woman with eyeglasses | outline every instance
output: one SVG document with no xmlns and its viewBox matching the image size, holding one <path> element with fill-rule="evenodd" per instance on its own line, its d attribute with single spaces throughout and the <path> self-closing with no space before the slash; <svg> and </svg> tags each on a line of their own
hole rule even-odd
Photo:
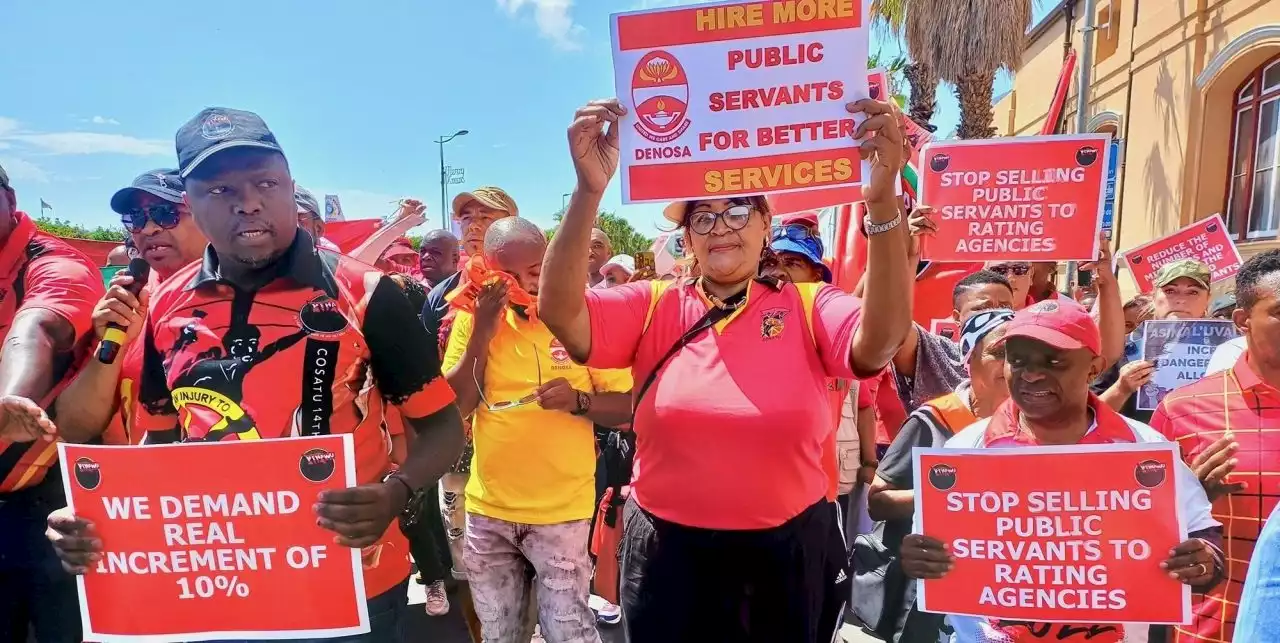
<svg viewBox="0 0 1280 643">
<path fill-rule="evenodd" d="M 540 314 L 572 358 L 598 368 L 633 368 L 636 447 L 632 495 L 625 508 L 621 563 L 623 619 L 631 643 L 698 641 L 830 641 L 848 591 L 845 546 L 827 495 L 828 481 L 822 462 L 823 447 L 834 431 L 826 390 L 828 378 L 872 377 L 886 367 L 910 325 L 910 274 L 906 267 L 904 228 L 893 191 L 905 156 L 900 112 L 890 104 L 866 99 L 846 106 L 849 112 L 865 115 L 847 149 L 847 163 L 869 158 L 873 169 L 863 189 L 869 209 L 868 273 L 865 306 L 876 314 L 862 316 L 863 301 L 823 283 L 795 284 L 759 277 L 760 264 L 771 234 L 771 214 L 764 196 L 713 198 L 671 204 L 663 215 L 683 230 L 684 242 L 696 259 L 701 277 L 674 282 L 642 281 L 607 290 L 584 291 L 590 233 L 602 196 L 619 163 L 619 131 L 633 119 L 616 99 L 592 102 L 578 110 L 567 134 L 579 181 L 542 268 Z"/>
<path fill-rule="evenodd" d="M 118 215 L 139 255 L 152 269 L 141 292 L 134 289 L 135 278 L 122 270 L 109 281 L 107 293 L 94 309 L 94 330 L 102 338 L 109 321 L 126 328 L 124 350 L 108 365 L 92 358 L 54 404 L 60 438 L 70 442 L 83 442 L 102 436 L 107 443 L 122 444 L 137 443 L 143 437 L 132 430 L 132 421 L 137 415 L 137 383 L 142 370 L 142 343 L 134 341 L 142 330 L 149 293 L 161 282 L 188 264 L 200 259 L 207 242 L 183 201 L 183 183 L 175 170 L 159 169 L 139 175 L 130 185 L 116 192 L 109 203 Z"/>
</svg>

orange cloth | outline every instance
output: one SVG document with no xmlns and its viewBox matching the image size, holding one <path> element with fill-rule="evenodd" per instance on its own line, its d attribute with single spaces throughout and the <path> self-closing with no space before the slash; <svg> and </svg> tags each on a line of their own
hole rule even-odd
<svg viewBox="0 0 1280 643">
<path fill-rule="evenodd" d="M 482 256 L 474 256 L 469 258 L 463 269 L 463 278 L 460 286 L 445 296 L 451 307 L 475 314 L 476 301 L 484 285 L 500 280 L 506 282 L 509 305 L 523 307 L 531 320 L 536 320 L 536 298 L 525 291 L 517 282 L 513 276 L 503 271 L 490 270 Z"/>
</svg>

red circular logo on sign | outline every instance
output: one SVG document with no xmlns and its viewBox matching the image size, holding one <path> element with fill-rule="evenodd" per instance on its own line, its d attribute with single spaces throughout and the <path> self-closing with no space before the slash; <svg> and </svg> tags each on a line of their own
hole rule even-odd
<svg viewBox="0 0 1280 643">
<path fill-rule="evenodd" d="M 654 142 L 665 143 L 677 138 L 685 132 L 691 124 L 687 117 L 689 93 L 688 79 L 684 69 L 675 57 L 663 50 L 655 50 L 642 57 L 633 72 L 632 85 L 632 99 L 638 121 L 637 129 L 642 136 Z"/>
</svg>

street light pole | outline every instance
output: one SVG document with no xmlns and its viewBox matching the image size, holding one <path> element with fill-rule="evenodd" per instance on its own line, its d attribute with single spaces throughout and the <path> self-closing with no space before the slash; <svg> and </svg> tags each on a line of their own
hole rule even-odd
<svg viewBox="0 0 1280 643">
<path fill-rule="evenodd" d="M 446 173 L 444 154 L 444 144 L 449 142 L 455 138 L 470 133 L 466 129 L 458 131 L 447 137 L 442 136 L 436 141 L 439 145 L 440 163 L 440 175 L 441 197 L 442 202 L 441 209 L 442 229 L 446 230 L 450 229 L 449 222 L 449 210 L 447 202 L 447 185 L 448 177 Z"/>
<path fill-rule="evenodd" d="M 562 212 L 567 210 L 567 200 L 571 195 L 571 193 L 564 193 L 562 196 Z"/>
</svg>

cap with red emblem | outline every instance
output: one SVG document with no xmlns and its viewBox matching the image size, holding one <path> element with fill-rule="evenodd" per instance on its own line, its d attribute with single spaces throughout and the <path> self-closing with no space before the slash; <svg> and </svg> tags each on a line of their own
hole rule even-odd
<svg viewBox="0 0 1280 643">
<path fill-rule="evenodd" d="M 1018 311 L 1006 327 L 1005 340 L 1015 337 L 1022 337 L 1042 342 L 1060 350 L 1088 349 L 1093 355 L 1101 355 L 1101 339 L 1098 327 L 1086 309 L 1070 299 L 1062 298 L 1055 300 L 1045 300 Z"/>
</svg>

